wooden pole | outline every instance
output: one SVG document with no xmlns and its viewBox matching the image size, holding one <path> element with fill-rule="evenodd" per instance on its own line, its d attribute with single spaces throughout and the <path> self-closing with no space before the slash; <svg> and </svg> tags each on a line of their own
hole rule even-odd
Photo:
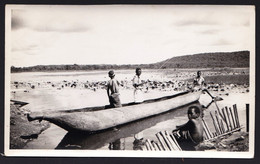
<svg viewBox="0 0 260 164">
<path fill-rule="evenodd" d="M 235 113 L 235 115 L 237 122 L 238 127 L 240 127 L 239 119 L 238 114 L 237 107 L 235 103 L 233 106 Z"/>
<path fill-rule="evenodd" d="M 173 136 L 175 135 L 170 135 L 170 136 L 172 139 L 176 144 L 180 151 L 182 151 L 182 150 L 177 141 L 175 137 Z"/>
<path fill-rule="evenodd" d="M 203 125 L 207 128 L 205 129 L 208 134 L 209 138 L 211 138 L 212 137 L 211 132 L 209 129 L 208 125 L 207 124 L 204 120 L 205 119 L 202 119 Z"/>
<path fill-rule="evenodd" d="M 225 107 L 227 115 L 227 118 L 229 119 L 227 119 L 230 126 L 229 126 L 231 131 L 232 130 L 233 130 L 230 119 L 228 109 L 229 108 Z"/>
<path fill-rule="evenodd" d="M 146 139 L 145 145 L 147 150 L 147 151 L 151 151 L 151 149 Z"/>
<path fill-rule="evenodd" d="M 221 127 L 218 117 L 218 113 L 219 112 L 215 111 L 215 116 L 217 123 L 220 133 L 220 134 L 224 133 L 224 132 Z"/>
<path fill-rule="evenodd" d="M 222 120 L 220 120 L 222 128 L 225 134 L 226 130 L 225 128 Z"/>
<path fill-rule="evenodd" d="M 227 129 L 228 132 L 229 130 L 229 126 L 227 120 L 226 113 L 225 115 L 225 110 L 226 109 L 222 108 L 222 112 L 224 116 L 224 119 L 223 119 L 226 125 Z"/>
<path fill-rule="evenodd" d="M 147 146 L 146 148 L 146 143 L 141 147 L 143 151 L 148 151 Z"/>
<path fill-rule="evenodd" d="M 164 150 L 165 150 L 169 151 L 169 149 L 163 141 L 163 139 L 159 133 L 157 133 L 156 136 L 158 139 L 163 149 Z"/>
<path fill-rule="evenodd" d="M 249 104 L 246 104 L 246 131 L 249 132 Z"/>
<path fill-rule="evenodd" d="M 155 151 L 158 151 L 159 149 L 153 140 L 152 139 L 151 143 L 154 148 Z"/>
<path fill-rule="evenodd" d="M 160 132 L 160 134 L 164 140 L 170 151 L 174 150 L 173 146 L 172 146 L 167 137 L 165 134 L 166 133 Z"/>
<path fill-rule="evenodd" d="M 214 126 L 217 134 L 221 134 L 220 133 L 218 129 L 214 118 L 211 112 L 210 113 L 213 123 Z"/>
<path fill-rule="evenodd" d="M 238 127 L 236 125 L 234 119 L 234 118 L 231 107 L 229 107 L 229 109 L 231 116 L 234 127 L 234 129 Z"/>
<path fill-rule="evenodd" d="M 148 144 L 151 150 L 154 151 L 155 150 L 151 143 L 151 142 L 148 138 L 147 140 Z"/>
<path fill-rule="evenodd" d="M 205 129 L 205 128 L 204 126 L 203 130 L 205 134 L 204 136 L 205 140 L 209 139 L 209 137 Z"/>
<path fill-rule="evenodd" d="M 163 151 L 163 149 L 161 145 L 159 145 L 156 141 L 155 143 L 157 147 L 158 147 L 159 151 Z"/>
<path fill-rule="evenodd" d="M 178 150 L 178 148 L 174 142 L 170 137 L 168 132 L 167 131 L 163 132 L 165 133 L 166 138 L 169 142 L 173 149 L 174 150 Z"/>
<path fill-rule="evenodd" d="M 217 108 L 217 110 L 219 114 L 222 118 L 224 117 L 221 112 L 218 106 L 216 101 L 214 101 Z"/>
</svg>

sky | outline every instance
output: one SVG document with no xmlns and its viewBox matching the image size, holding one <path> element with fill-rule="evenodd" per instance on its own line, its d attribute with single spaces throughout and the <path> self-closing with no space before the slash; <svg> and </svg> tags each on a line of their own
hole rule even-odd
<svg viewBox="0 0 260 164">
<path fill-rule="evenodd" d="M 245 50 L 254 51 L 254 8 L 251 6 L 212 6 L 190 5 L 105 5 L 98 6 L 94 5 L 85 6 L 39 5 L 35 6 L 31 5 L 24 5 L 18 6 L 9 5 L 7 8 L 10 16 L 7 15 L 7 46 L 9 46 L 9 50 L 6 54 L 10 60 L 10 65 L 18 67 L 41 65 L 64 64 L 145 64 L 159 62 L 173 57 L 200 53 L 213 52 L 228 52 Z"/>
</svg>

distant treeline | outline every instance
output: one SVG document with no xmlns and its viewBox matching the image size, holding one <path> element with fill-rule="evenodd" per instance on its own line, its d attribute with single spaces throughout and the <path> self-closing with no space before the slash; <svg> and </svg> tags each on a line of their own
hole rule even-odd
<svg viewBox="0 0 260 164">
<path fill-rule="evenodd" d="M 40 65 L 29 67 L 17 67 L 11 66 L 11 72 L 26 72 L 49 71 L 65 71 L 70 70 L 68 71 L 77 70 L 98 70 L 121 69 L 134 69 L 137 67 L 148 69 L 156 69 L 179 68 L 213 68 L 230 67 L 234 68 L 243 67 L 249 67 L 249 57 L 250 51 L 239 51 L 237 52 L 226 52 L 206 53 L 198 54 L 182 56 L 178 57 L 174 57 L 161 62 L 151 64 L 129 65 L 131 64 L 125 65 L 114 65 L 116 64 L 110 65 L 106 64 L 84 65 L 80 65 L 76 64 L 72 65 Z"/>
</svg>

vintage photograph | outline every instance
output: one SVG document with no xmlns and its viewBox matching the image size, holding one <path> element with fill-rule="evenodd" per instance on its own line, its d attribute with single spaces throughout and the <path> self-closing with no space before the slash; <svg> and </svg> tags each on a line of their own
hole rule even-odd
<svg viewBox="0 0 260 164">
<path fill-rule="evenodd" d="M 255 7 L 238 5 L 82 5 L 6 5 L 5 58 L 5 156 L 71 156 L 166 157 L 207 157 L 230 158 L 254 158 L 255 72 Z"/>
</svg>

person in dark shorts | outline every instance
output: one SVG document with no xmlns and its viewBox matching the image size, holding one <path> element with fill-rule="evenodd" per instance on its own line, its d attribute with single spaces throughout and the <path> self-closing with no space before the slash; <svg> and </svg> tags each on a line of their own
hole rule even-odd
<svg viewBox="0 0 260 164">
<path fill-rule="evenodd" d="M 120 100 L 119 87 L 120 83 L 114 78 L 115 76 L 115 74 L 113 70 L 110 70 L 108 73 L 109 77 L 112 78 L 108 81 L 107 88 L 107 94 L 109 99 L 110 105 L 110 107 L 114 108 L 119 107 L 123 106 L 122 105 Z"/>
</svg>

